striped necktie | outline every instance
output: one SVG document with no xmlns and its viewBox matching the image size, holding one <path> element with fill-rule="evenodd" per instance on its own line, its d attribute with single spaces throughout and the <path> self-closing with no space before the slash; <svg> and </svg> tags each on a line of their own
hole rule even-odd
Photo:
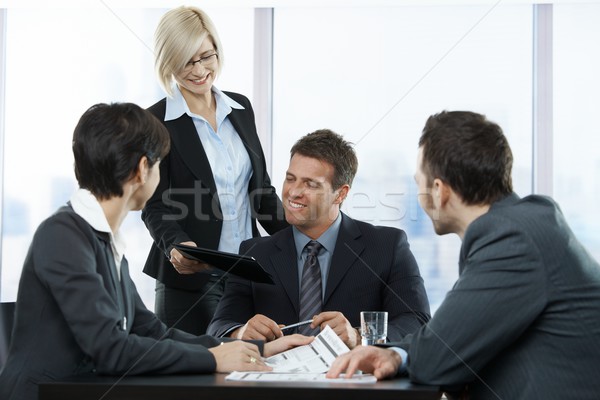
<svg viewBox="0 0 600 400">
<path fill-rule="evenodd" d="M 317 257 L 322 245 L 316 241 L 310 241 L 306 246 L 308 254 L 303 267 L 302 280 L 300 290 L 300 306 L 299 321 L 309 320 L 321 312 L 322 304 L 322 295 L 321 272 L 320 265 Z M 319 328 L 311 329 L 309 325 L 305 325 L 299 328 L 299 333 L 306 335 L 315 335 L 319 333 Z"/>
</svg>

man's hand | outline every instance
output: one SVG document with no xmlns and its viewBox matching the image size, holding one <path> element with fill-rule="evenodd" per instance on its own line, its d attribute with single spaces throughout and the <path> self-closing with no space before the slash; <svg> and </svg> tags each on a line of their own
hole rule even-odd
<svg viewBox="0 0 600 400">
<path fill-rule="evenodd" d="M 322 329 L 329 325 L 342 341 L 351 349 L 357 346 L 361 341 L 360 335 L 356 329 L 352 327 L 349 322 L 341 312 L 323 312 L 314 317 L 310 328 L 314 328 L 318 326 Z"/>
<path fill-rule="evenodd" d="M 326 375 L 329 378 L 336 378 L 345 371 L 345 377 L 350 378 L 358 370 L 372 374 L 378 379 L 382 379 L 396 375 L 402 362 L 400 355 L 396 352 L 390 349 L 381 348 L 373 346 L 357 346 L 355 349 L 336 358 L 329 371 Z"/>
<path fill-rule="evenodd" d="M 258 314 L 253 317 L 243 326 L 233 331 L 230 337 L 245 340 L 262 340 L 269 342 L 274 340 L 283 336 L 280 326 L 274 321 L 267 317 L 261 314 Z"/>
<path fill-rule="evenodd" d="M 170 253 L 170 261 L 176 270 L 180 274 L 193 274 L 197 272 L 210 271 L 213 267 L 208 264 L 200 262 L 196 260 L 192 260 L 184 257 L 177 249 L 173 248 Z M 180 244 L 197 247 L 196 243 L 190 241 L 188 242 L 183 242 Z"/>
</svg>

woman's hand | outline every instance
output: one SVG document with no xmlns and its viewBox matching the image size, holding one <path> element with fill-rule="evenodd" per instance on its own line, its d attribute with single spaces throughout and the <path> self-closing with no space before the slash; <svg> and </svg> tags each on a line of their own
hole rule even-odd
<svg viewBox="0 0 600 400">
<path fill-rule="evenodd" d="M 233 342 L 222 343 L 221 345 L 207 349 L 214 355 L 216 362 L 216 372 L 249 371 L 270 371 L 273 369 L 265 365 L 258 350 L 258 347 L 254 344 L 242 341 L 231 341 Z"/>
<path fill-rule="evenodd" d="M 281 337 L 271 342 L 265 343 L 264 348 L 264 353 L 265 357 L 269 357 L 273 355 L 277 354 L 290 349 L 296 347 L 309 344 L 315 339 L 311 336 L 306 336 L 299 334 L 293 334 L 295 335 L 285 336 Z"/>
<path fill-rule="evenodd" d="M 213 268 L 208 264 L 200 262 L 196 260 L 192 260 L 187 258 L 180 253 L 177 249 L 173 248 L 170 253 L 170 261 L 176 270 L 180 274 L 192 274 L 198 272 L 208 271 Z M 190 241 L 188 242 L 183 242 L 180 244 L 197 247 L 196 243 Z"/>
</svg>

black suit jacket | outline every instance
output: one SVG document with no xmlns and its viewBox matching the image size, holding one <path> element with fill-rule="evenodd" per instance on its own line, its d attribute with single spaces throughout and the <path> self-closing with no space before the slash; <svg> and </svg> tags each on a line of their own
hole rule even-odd
<svg viewBox="0 0 600 400">
<path fill-rule="evenodd" d="M 341 311 L 354 327 L 360 326 L 360 311 L 388 311 L 388 339 L 398 340 L 408 333 L 413 332 L 429 319 L 429 304 L 417 264 L 410 250 L 405 233 L 397 228 L 380 227 L 354 220 L 343 214 L 339 233 L 332 257 L 324 295 L 323 311 Z M 253 283 L 243 279 L 229 276 L 224 293 L 207 333 L 220 336 L 234 326 L 245 323 L 256 314 L 264 314 L 279 324 L 291 324 L 299 321 L 299 288 L 297 258 L 292 229 L 289 227 L 269 237 L 251 239 L 243 242 L 239 253 L 255 257 L 274 278 L 275 285 Z"/>
<path fill-rule="evenodd" d="M 194 241 L 198 246 L 211 249 L 218 249 L 223 218 L 211 167 L 191 117 L 185 114 L 175 120 L 164 121 L 167 99 L 163 99 L 148 109 L 168 128 L 171 140 L 171 151 L 160 164 L 160 182 L 153 196 L 147 203 L 142 213 L 142 217 L 154 241 L 144 268 L 144 272 L 170 287 L 191 290 L 201 289 L 210 275 L 206 274 L 179 275 L 169 261 L 169 255 L 173 244 L 189 241 Z M 256 223 L 257 219 L 268 233 L 273 233 L 288 225 L 285 220 L 281 203 L 267 173 L 265 159 L 256 129 L 254 115 L 251 104 L 245 96 L 236 93 L 224 92 L 230 97 L 244 107 L 244 109 L 233 109 L 228 117 L 244 144 L 250 158 L 253 172 L 248 190 L 251 204 L 253 235 L 259 235 Z"/>
<path fill-rule="evenodd" d="M 206 348 L 218 345 L 220 341 L 208 336 L 197 337 L 175 329 L 167 329 L 152 312 L 146 309 L 129 275 L 127 262 L 124 258 L 121 265 L 121 281 L 116 275 L 115 263 L 108 234 L 95 230 L 69 207 L 65 206 L 40 225 L 35 234 L 24 264 L 16 304 L 15 323 L 7 360 L 0 376 L 0 399 L 23 400 L 37 400 L 37 384 L 81 374 L 90 374 L 199 373 L 214 372 L 216 365 L 214 357 Z"/>
</svg>

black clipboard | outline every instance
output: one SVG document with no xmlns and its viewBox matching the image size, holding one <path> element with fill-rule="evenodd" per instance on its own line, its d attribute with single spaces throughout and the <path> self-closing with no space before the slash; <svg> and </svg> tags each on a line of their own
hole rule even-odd
<svg viewBox="0 0 600 400">
<path fill-rule="evenodd" d="M 249 280 L 255 282 L 262 283 L 275 284 L 270 274 L 264 270 L 255 258 L 247 256 L 224 252 L 181 244 L 175 244 L 172 246 L 179 251 L 187 258 L 203 262 L 209 264 L 214 267 L 224 271 Z"/>
</svg>

